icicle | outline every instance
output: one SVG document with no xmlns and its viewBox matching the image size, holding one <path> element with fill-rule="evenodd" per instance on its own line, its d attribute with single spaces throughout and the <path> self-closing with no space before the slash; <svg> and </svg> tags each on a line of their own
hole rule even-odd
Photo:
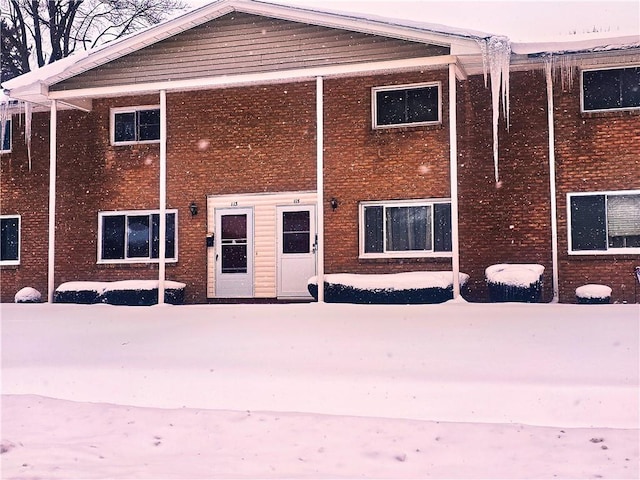
<svg viewBox="0 0 640 480">
<path fill-rule="evenodd" d="M 495 182 L 499 183 L 498 160 L 498 123 L 500 112 L 500 101 L 502 101 L 502 107 L 507 129 L 509 129 L 509 72 L 511 51 L 511 47 L 509 39 L 503 36 L 493 36 L 479 42 L 483 60 L 483 66 L 485 82 L 485 88 L 487 85 L 487 73 L 489 74 L 491 81 L 493 125 L 493 149 Z"/>
<path fill-rule="evenodd" d="M 4 141 L 5 136 L 6 132 L 7 123 L 11 116 L 9 112 L 10 110 L 10 104 L 8 100 L 0 102 L 0 143 Z"/>
<path fill-rule="evenodd" d="M 31 147 L 32 127 L 32 104 L 29 102 L 25 102 L 24 108 L 25 116 L 25 142 L 27 146 L 28 159 L 29 171 L 31 171 L 32 165 Z"/>
</svg>

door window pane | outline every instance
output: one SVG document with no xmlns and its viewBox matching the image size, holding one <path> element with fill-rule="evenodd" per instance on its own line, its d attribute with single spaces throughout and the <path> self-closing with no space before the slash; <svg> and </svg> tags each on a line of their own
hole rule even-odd
<svg viewBox="0 0 640 480">
<path fill-rule="evenodd" d="M 247 214 L 241 214 L 237 215 L 221 215 L 221 273 L 247 273 L 248 269 L 247 256 Z"/>
<path fill-rule="evenodd" d="M 223 215 L 221 218 L 222 236 L 222 240 L 246 240 L 247 236 L 247 222 L 246 215 L 242 214 L 243 215 Z"/>
<path fill-rule="evenodd" d="M 247 273 L 247 244 L 232 244 L 230 245 L 222 245 L 222 262 L 221 269 L 222 273 Z"/>
<path fill-rule="evenodd" d="M 283 212 L 283 253 L 288 254 L 305 253 L 309 253 L 311 249 L 310 228 L 310 211 L 300 211 L 292 212 Z"/>
</svg>

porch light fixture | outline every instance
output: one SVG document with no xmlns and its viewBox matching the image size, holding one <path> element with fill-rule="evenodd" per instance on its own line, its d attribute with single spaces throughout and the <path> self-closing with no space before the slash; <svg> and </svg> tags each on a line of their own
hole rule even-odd
<svg viewBox="0 0 640 480">
<path fill-rule="evenodd" d="M 332 197 L 330 201 L 331 208 L 335 211 L 338 208 L 339 204 L 338 200 L 334 197 Z"/>
<path fill-rule="evenodd" d="M 192 216 L 196 216 L 198 213 L 198 207 L 194 200 L 193 200 L 189 206 L 189 209 Z"/>
</svg>

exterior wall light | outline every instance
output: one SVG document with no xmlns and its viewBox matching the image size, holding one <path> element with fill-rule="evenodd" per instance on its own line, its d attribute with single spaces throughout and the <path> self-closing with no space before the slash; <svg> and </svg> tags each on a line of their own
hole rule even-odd
<svg viewBox="0 0 640 480">
<path fill-rule="evenodd" d="M 198 207 L 194 200 L 193 200 L 189 206 L 189 209 L 192 216 L 196 216 L 198 213 Z"/>
</svg>

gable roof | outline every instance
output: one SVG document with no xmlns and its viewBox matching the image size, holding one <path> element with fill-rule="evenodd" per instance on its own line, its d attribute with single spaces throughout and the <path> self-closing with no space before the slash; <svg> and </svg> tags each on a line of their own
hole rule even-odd
<svg viewBox="0 0 640 480">
<path fill-rule="evenodd" d="M 101 46 L 89 51 L 83 51 L 3 83 L 3 87 L 8 90 L 13 98 L 19 98 L 37 103 L 48 103 L 48 93 L 49 87 L 140 50 L 158 43 L 234 12 L 238 12 L 311 25 L 354 32 L 399 40 L 449 48 L 449 54 L 480 53 L 476 40 L 489 37 L 489 34 L 457 29 L 435 24 L 428 24 L 332 11 L 321 11 L 297 6 L 281 5 L 259 0 L 220 0 L 196 9 L 161 24 L 153 26 L 116 41 Z"/>
</svg>

